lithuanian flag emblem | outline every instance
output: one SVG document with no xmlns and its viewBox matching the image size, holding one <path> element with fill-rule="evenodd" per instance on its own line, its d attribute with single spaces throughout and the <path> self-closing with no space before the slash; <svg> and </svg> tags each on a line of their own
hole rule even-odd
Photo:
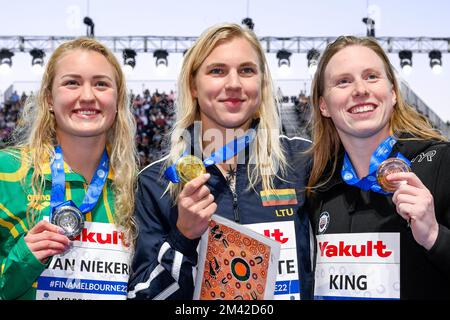
<svg viewBox="0 0 450 320">
<path fill-rule="evenodd" d="M 270 206 L 289 205 L 298 204 L 295 189 L 277 189 L 272 191 L 266 190 L 260 191 L 261 198 L 263 206 Z"/>
</svg>

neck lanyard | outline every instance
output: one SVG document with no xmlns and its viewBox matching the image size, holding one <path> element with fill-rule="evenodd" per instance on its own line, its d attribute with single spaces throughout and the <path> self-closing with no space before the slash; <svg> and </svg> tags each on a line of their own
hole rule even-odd
<svg viewBox="0 0 450 320">
<path fill-rule="evenodd" d="M 85 214 L 93 209 L 97 203 L 109 172 L 109 159 L 106 148 L 103 153 L 99 164 L 86 193 L 82 203 L 79 207 L 80 211 Z M 59 145 L 55 147 L 55 156 L 51 164 L 52 183 L 51 202 L 52 213 L 56 207 L 67 202 L 70 202 L 70 205 L 77 206 L 71 201 L 68 201 L 64 202 L 65 194 L 65 177 L 63 155 L 61 147 Z"/>
<path fill-rule="evenodd" d="M 391 136 L 390 136 L 382 142 L 376 149 L 373 153 L 370 160 L 369 173 L 366 177 L 359 179 L 354 169 L 348 156 L 347 152 L 345 152 L 344 161 L 343 166 L 341 171 L 341 175 L 344 182 L 350 185 L 354 186 L 363 190 L 370 190 L 382 194 L 387 195 L 392 193 L 384 191 L 378 183 L 377 181 L 376 174 L 377 169 L 382 162 L 387 159 L 397 141 Z M 394 156 L 403 160 L 410 166 L 410 161 L 399 152 Z"/>
<path fill-rule="evenodd" d="M 225 145 L 203 161 L 204 166 L 207 167 L 220 163 L 224 162 L 229 159 L 233 157 L 239 153 L 247 147 L 253 140 L 257 132 L 253 129 L 249 129 L 246 134 L 238 138 L 236 138 L 232 141 Z M 166 169 L 164 173 L 165 177 L 173 183 L 179 183 L 180 179 L 176 170 L 176 163 Z M 183 155 L 183 156 L 187 155 L 186 150 Z"/>
</svg>

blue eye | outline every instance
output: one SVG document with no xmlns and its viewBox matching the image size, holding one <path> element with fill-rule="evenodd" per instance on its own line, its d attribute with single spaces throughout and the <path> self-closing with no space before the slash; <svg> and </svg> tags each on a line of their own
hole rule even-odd
<svg viewBox="0 0 450 320">
<path fill-rule="evenodd" d="M 350 83 L 350 80 L 346 78 L 342 78 L 344 79 L 340 79 L 335 83 L 339 86 L 344 86 Z"/>
<path fill-rule="evenodd" d="M 212 74 L 221 74 L 225 73 L 223 71 L 223 69 L 219 68 L 213 68 L 211 69 L 210 69 L 209 73 Z"/>
</svg>

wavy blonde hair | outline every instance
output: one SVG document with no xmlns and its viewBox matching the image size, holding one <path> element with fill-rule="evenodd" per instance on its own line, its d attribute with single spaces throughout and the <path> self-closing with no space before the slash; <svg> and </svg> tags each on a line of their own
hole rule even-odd
<svg viewBox="0 0 450 320">
<path fill-rule="evenodd" d="M 313 155 L 314 159 L 311 173 L 308 185 L 308 194 L 311 194 L 314 188 L 324 184 L 333 176 L 336 169 L 339 151 L 342 147 L 341 141 L 333 121 L 329 118 L 323 117 L 320 111 L 319 102 L 324 93 L 325 75 L 325 70 L 331 58 L 339 51 L 349 46 L 361 46 L 366 47 L 374 51 L 383 62 L 388 79 L 391 83 L 396 96 L 396 103 L 389 123 L 391 132 L 398 134 L 403 133 L 408 133 L 414 136 L 407 140 L 425 140 L 429 139 L 441 141 L 446 141 L 447 139 L 433 128 L 427 119 L 406 103 L 402 96 L 393 68 L 386 54 L 377 41 L 372 38 L 367 37 L 341 36 L 327 46 L 321 57 L 312 83 L 311 92 L 311 103 L 313 107 L 312 133 L 313 139 L 313 144 L 309 150 Z M 324 172 L 327 164 L 331 159 L 333 164 L 331 174 L 327 177 L 323 177 Z"/>
<path fill-rule="evenodd" d="M 124 228 L 126 234 L 131 240 L 135 233 L 135 224 L 133 218 L 135 185 L 137 170 L 137 153 L 134 139 L 136 131 L 135 121 L 130 109 L 130 104 L 128 100 L 125 78 L 120 65 L 113 53 L 105 46 L 96 40 L 89 38 L 78 38 L 62 44 L 54 51 L 47 64 L 45 70 L 37 97 L 30 96 L 25 105 L 12 139 L 15 147 L 28 151 L 27 166 L 34 169 L 31 179 L 31 187 L 34 194 L 42 196 L 45 184 L 43 171 L 44 165 L 48 160 L 49 156 L 53 158 L 56 142 L 56 125 L 55 116 L 51 113 L 48 101 L 51 96 L 57 63 L 65 55 L 76 50 L 94 51 L 104 56 L 113 67 L 117 89 L 117 112 L 115 121 L 107 134 L 107 145 L 109 150 L 110 164 L 115 176 L 112 186 L 114 198 L 115 223 Z M 33 209 L 35 203 L 30 202 L 27 211 L 27 220 L 31 226 L 35 224 L 37 212 Z M 41 197 L 34 197 L 35 202 Z"/>
<path fill-rule="evenodd" d="M 241 38 L 247 40 L 259 57 L 259 68 L 262 76 L 261 87 L 261 104 L 254 117 L 259 119 L 259 123 L 254 140 L 253 147 L 250 153 L 248 176 L 251 188 L 255 189 L 256 184 L 260 181 L 264 190 L 274 190 L 273 180 L 279 171 L 284 172 L 286 164 L 285 157 L 279 139 L 281 123 L 277 108 L 278 104 L 274 94 L 273 84 L 264 51 L 256 35 L 250 30 L 235 24 L 226 23 L 213 26 L 204 31 L 185 55 L 178 83 L 178 95 L 176 107 L 177 120 L 172 130 L 170 142 L 171 146 L 168 158 L 165 164 L 166 168 L 177 161 L 188 145 L 182 138 L 186 129 L 199 119 L 199 108 L 197 100 L 192 94 L 192 87 L 197 72 L 204 61 L 217 46 L 236 38 Z M 181 185 L 170 184 L 169 189 L 171 196 L 176 199 L 181 190 Z M 249 168 L 252 163 L 256 164 L 253 168 Z"/>
</svg>

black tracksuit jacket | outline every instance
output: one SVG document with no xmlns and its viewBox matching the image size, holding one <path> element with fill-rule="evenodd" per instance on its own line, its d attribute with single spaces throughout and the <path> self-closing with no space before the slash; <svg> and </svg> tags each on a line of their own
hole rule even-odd
<svg viewBox="0 0 450 320">
<path fill-rule="evenodd" d="M 392 201 L 392 196 L 386 196 L 370 191 L 365 191 L 347 184 L 341 179 L 341 171 L 343 160 L 343 151 L 340 156 L 336 172 L 330 181 L 318 190 L 317 194 L 309 201 L 311 217 L 314 233 L 319 235 L 318 224 L 321 213 L 328 212 L 330 216 L 330 222 L 323 234 L 379 232 L 400 232 L 400 299 L 450 299 L 450 148 L 450 143 L 431 141 L 413 141 L 399 140 L 392 150 L 391 157 L 399 151 L 412 163 L 412 170 L 430 191 L 434 199 L 436 219 L 439 224 L 439 234 L 433 247 L 428 251 L 417 243 L 414 239 L 411 230 L 404 219 L 396 212 L 396 208 Z"/>
<path fill-rule="evenodd" d="M 194 290 L 193 274 L 195 274 L 198 256 L 196 249 L 199 240 L 189 240 L 180 233 L 176 227 L 178 212 L 169 194 L 163 194 L 169 182 L 161 175 L 164 162 L 160 160 L 146 167 L 139 175 L 135 214 L 138 226 L 138 235 L 128 289 L 130 299 L 192 299 Z M 286 181 L 276 178 L 274 181 L 275 189 L 295 189 L 298 203 L 294 205 L 284 206 L 263 206 L 260 195 L 261 185 L 256 186 L 257 192 L 248 188 L 247 164 L 238 164 L 236 176 L 236 194 L 235 198 L 217 166 L 209 166 L 206 171 L 212 175 L 206 184 L 213 195 L 218 206 L 216 213 L 244 225 L 267 222 L 294 221 L 298 263 L 297 269 L 300 279 L 301 299 L 312 299 L 312 273 L 310 229 L 308 214 L 301 209 L 305 202 L 305 184 L 308 178 L 309 158 L 300 153 L 310 146 L 310 142 L 299 138 L 291 139 L 281 136 L 281 143 L 285 151 L 289 167 L 285 176 Z"/>
</svg>

